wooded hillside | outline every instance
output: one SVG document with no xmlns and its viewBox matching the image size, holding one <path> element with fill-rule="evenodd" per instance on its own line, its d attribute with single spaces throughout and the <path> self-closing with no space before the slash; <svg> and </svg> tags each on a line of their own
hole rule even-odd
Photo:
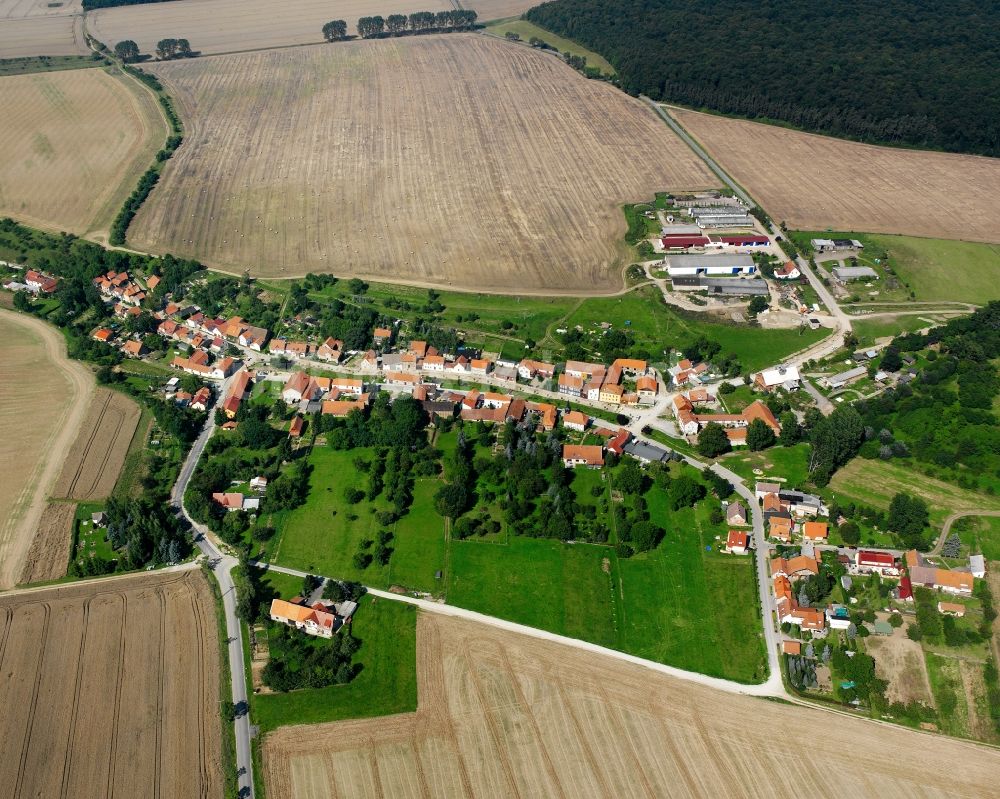
<svg viewBox="0 0 1000 799">
<path fill-rule="evenodd" d="M 862 140 L 998 156 L 1000 147 L 1000 5 L 960 0 L 946 5 L 914 0 L 844 0 L 835 4 L 760 0 L 705 0 L 695 3 L 672 0 L 555 0 L 527 11 L 527 20 L 574 40 L 608 58 L 628 92 L 751 118 L 780 120 L 805 129 Z"/>
</svg>

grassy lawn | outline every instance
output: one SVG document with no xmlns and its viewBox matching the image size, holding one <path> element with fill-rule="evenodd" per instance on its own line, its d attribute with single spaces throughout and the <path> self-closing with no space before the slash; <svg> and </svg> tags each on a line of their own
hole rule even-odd
<svg viewBox="0 0 1000 799">
<path fill-rule="evenodd" d="M 935 325 L 925 320 L 936 318 L 934 314 L 929 314 L 924 317 L 914 315 L 900 316 L 890 321 L 880 320 L 866 320 L 862 317 L 852 318 L 852 329 L 862 345 L 873 345 L 877 339 L 894 337 L 903 333 L 911 332 Z"/>
<path fill-rule="evenodd" d="M 372 513 L 380 501 L 346 505 L 345 487 L 364 488 L 367 478 L 352 465 L 356 457 L 372 457 L 367 449 L 342 452 L 320 447 L 312 452 L 311 494 L 307 504 L 287 514 L 273 561 L 303 570 L 377 586 L 398 585 L 444 595 L 451 604 L 690 669 L 749 682 L 763 677 L 763 661 L 753 569 L 748 559 L 719 555 L 717 538 L 726 532 L 708 523 L 711 498 L 696 508 L 673 514 L 663 489 L 651 488 L 646 495 L 651 517 L 669 532 L 656 551 L 620 560 L 612 545 L 570 544 L 501 533 L 462 540 L 446 537 L 444 524 L 432 505 L 439 482 L 435 477 L 416 480 L 411 511 L 395 524 L 391 563 L 358 571 L 351 561 L 361 539 L 374 537 L 380 528 Z M 577 470 L 572 486 L 580 504 L 597 507 L 597 523 L 613 524 L 599 506 L 608 497 L 601 471 Z M 277 592 L 297 594 L 301 581 L 269 575 Z M 453 448 L 456 432 L 440 435 L 435 445 L 446 452 Z M 489 506 L 489 514 L 502 521 L 500 507 Z M 489 450 L 477 444 L 477 455 Z M 606 490 L 595 498 L 594 488 Z M 434 579 L 440 569 L 444 580 Z"/>
<path fill-rule="evenodd" d="M 979 516 L 957 521 L 951 529 L 958 533 L 963 543 L 974 553 L 982 553 L 987 560 L 1000 561 L 1000 517 L 987 517 Z"/>
<path fill-rule="evenodd" d="M 349 505 L 344 496 L 345 488 L 352 487 L 365 490 L 368 478 L 354 467 L 354 460 L 359 457 L 371 460 L 372 450 L 335 451 L 327 447 L 316 447 L 310 456 L 314 468 L 310 480 L 309 502 L 286 515 L 272 560 L 283 565 L 325 575 L 377 585 L 402 584 L 409 588 L 434 591 L 434 571 L 443 568 L 444 550 L 443 524 L 433 509 L 433 494 L 439 484 L 433 479 L 419 479 L 414 486 L 414 499 L 409 513 L 397 522 L 393 530 L 395 538 L 388 544 L 395 550 L 387 567 L 373 562 L 367 569 L 359 570 L 353 565 L 353 557 L 363 539 L 374 539 L 381 528 L 373 513 L 390 507 L 382 495 L 373 502 L 363 500 L 355 505 Z"/>
<path fill-rule="evenodd" d="M 751 452 L 744 449 L 737 450 L 727 455 L 719 461 L 724 466 L 749 481 L 750 486 L 757 480 L 764 480 L 784 477 L 786 487 L 795 488 L 805 485 L 808 474 L 809 445 L 803 442 L 791 447 L 775 446 L 761 452 Z M 760 469 L 764 474 L 760 476 L 754 474 L 754 469 Z"/>
<path fill-rule="evenodd" d="M 353 633 L 362 643 L 354 661 L 362 666 L 361 672 L 349 683 L 317 689 L 305 689 L 282 694 L 253 695 L 253 718 L 263 733 L 286 724 L 310 724 L 352 718 L 372 717 L 416 710 L 417 700 L 416 671 L 416 610 L 413 606 L 366 596 L 361 601 L 352 623 Z"/>
<path fill-rule="evenodd" d="M 530 626 L 612 647 L 616 645 L 612 588 L 613 568 L 616 557 L 610 547 L 581 544 L 564 544 L 557 541 L 511 537 L 507 544 L 487 543 L 471 540 L 451 542 L 448 599 L 449 603 Z"/>
<path fill-rule="evenodd" d="M 103 59 L 96 59 L 90 56 L 68 55 L 70 56 L 46 56 L 0 59 L 0 76 L 8 76 L 53 71 L 58 71 L 96 67 L 103 63 Z"/>
<path fill-rule="evenodd" d="M 928 675 L 943 731 L 950 735 L 964 737 L 969 736 L 969 712 L 964 691 L 958 660 L 928 652 L 925 653 Z M 941 712 L 943 708 L 946 711 L 952 708 L 951 712 Z"/>
<path fill-rule="evenodd" d="M 868 235 L 870 239 L 889 253 L 894 270 L 914 291 L 918 300 L 958 301 L 981 304 L 1000 297 L 1000 282 L 996 279 L 1000 272 L 1000 246 L 959 241 L 888 235 Z"/>
<path fill-rule="evenodd" d="M 966 490 L 954 485 L 926 476 L 909 466 L 894 461 L 886 462 L 856 458 L 835 474 L 829 486 L 833 492 L 881 509 L 887 509 L 895 493 L 907 493 L 923 498 L 928 504 L 932 524 L 940 526 L 946 516 L 958 510 L 1000 509 L 1000 498 Z"/>
<path fill-rule="evenodd" d="M 778 362 L 788 355 L 821 339 L 827 333 L 808 329 L 768 330 L 754 327 L 710 321 L 697 315 L 682 315 L 665 305 L 656 287 L 646 286 L 617 297 L 591 298 L 581 303 L 565 322 L 566 327 L 580 326 L 587 330 L 607 321 L 616 328 L 629 330 L 635 335 L 638 345 L 646 348 L 655 360 L 672 348 L 678 349 L 701 336 L 717 341 L 724 352 L 737 354 L 745 370 L 753 371 Z"/>
<path fill-rule="evenodd" d="M 665 493 L 654 490 L 648 497 L 652 518 L 667 521 L 667 536 L 657 549 L 619 561 L 620 649 L 647 658 L 707 674 L 747 682 L 760 682 L 766 674 L 754 575 L 750 558 L 723 555 L 715 535 L 724 535 L 723 527 L 713 528 L 708 521 L 709 502 L 678 512 L 669 511 Z"/>
<path fill-rule="evenodd" d="M 604 58 L 597 54 L 568 39 L 558 36 L 525 20 L 513 19 L 495 21 L 487 26 L 488 31 L 502 38 L 506 32 L 513 32 L 519 34 L 522 41 L 527 42 L 533 37 L 541 39 L 562 53 L 569 52 L 574 55 L 584 56 L 587 60 L 587 65 L 599 68 L 604 75 L 615 75 L 615 70 Z"/>
</svg>

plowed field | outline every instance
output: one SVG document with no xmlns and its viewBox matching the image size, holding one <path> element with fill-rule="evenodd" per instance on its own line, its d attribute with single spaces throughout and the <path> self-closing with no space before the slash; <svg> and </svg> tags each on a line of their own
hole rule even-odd
<svg viewBox="0 0 1000 799">
<path fill-rule="evenodd" d="M 134 577 L 0 596 L 0 752 L 0 782 L 5 797 L 218 797 L 222 792 L 220 741 L 218 637 L 212 595 L 203 575 L 197 569 L 163 575 Z"/>
<path fill-rule="evenodd" d="M 415 714 L 306 727 L 286 727 L 269 735 L 264 744 L 268 796 L 274 799 L 342 797 L 632 797 L 798 797 L 802 796 L 973 797 L 993 796 L 1000 765 L 1000 751 L 813 710 L 720 693 L 619 662 L 457 619 L 425 614 L 418 619 L 419 708 Z"/>
<path fill-rule="evenodd" d="M 347 21 L 349 35 L 355 35 L 357 18 L 368 15 L 408 14 L 417 11 L 437 11 L 454 8 L 445 0 L 380 0 L 377 4 L 372 0 L 281 0 L 279 5 L 270 0 L 173 0 L 167 2 L 100 9 L 88 15 L 88 27 L 96 37 L 110 46 L 123 39 L 135 40 L 143 53 L 152 54 L 158 41 L 166 36 L 189 39 L 193 49 L 204 54 L 216 54 L 323 42 L 322 26 L 333 18 Z"/>
<path fill-rule="evenodd" d="M 713 185 L 706 168 L 649 109 L 603 82 L 589 81 L 554 58 L 502 41 L 470 33 L 280 50 L 168 63 L 151 68 L 169 84 L 188 124 L 188 136 L 129 230 L 130 241 L 141 248 L 195 257 L 224 270 L 287 277 L 317 272 L 494 291 L 600 293 L 621 289 L 625 262 L 623 203 L 651 198 L 656 190 Z"/>
<path fill-rule="evenodd" d="M 0 77 L 0 175 L 0 213 L 40 227 L 82 234 L 103 233 L 165 139 L 165 126 L 150 94 L 97 68 Z M 39 17 L 31 19 L 46 20 L 59 18 Z"/>
<path fill-rule="evenodd" d="M 1000 242 L 1000 159 L 872 146 L 768 125 L 672 108 L 671 113 L 739 183 L 753 195 L 773 217 L 797 229 L 879 232 L 984 242 Z"/>
<path fill-rule="evenodd" d="M 111 493 L 120 473 L 140 416 L 140 409 L 134 401 L 117 392 L 102 388 L 96 391 L 78 436 L 67 456 L 61 475 L 52 493 L 53 497 L 89 500 L 105 498 Z"/>
</svg>

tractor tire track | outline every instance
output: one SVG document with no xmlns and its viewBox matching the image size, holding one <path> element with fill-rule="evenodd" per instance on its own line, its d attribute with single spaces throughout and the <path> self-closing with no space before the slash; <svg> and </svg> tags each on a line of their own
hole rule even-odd
<svg viewBox="0 0 1000 799">
<path fill-rule="evenodd" d="M 125 668 L 128 613 L 128 595 L 121 592 L 122 606 L 121 630 L 119 642 L 119 657 L 114 689 L 115 697 L 110 740 L 108 774 L 106 788 L 106 796 L 111 799 L 114 794 L 115 767 L 121 707 L 121 699 Z"/>
<path fill-rule="evenodd" d="M 69 782 L 72 768 L 73 756 L 73 745 L 79 713 L 81 691 L 84 675 L 84 659 L 92 598 L 84 603 L 80 643 L 77 662 L 77 670 L 72 705 L 72 713 L 68 729 L 66 749 L 63 765 L 60 796 L 69 796 Z"/>
<path fill-rule="evenodd" d="M 15 798 L 20 796 L 25 774 L 25 767 L 30 747 L 30 741 L 34 725 L 36 709 L 42 676 L 45 672 L 45 659 L 47 648 L 47 639 L 51 616 L 51 606 L 47 602 L 42 604 L 44 612 L 44 618 L 39 638 L 41 642 L 41 650 L 38 667 L 36 671 L 28 715 L 27 725 L 21 750 L 17 776 L 13 794 Z"/>
</svg>

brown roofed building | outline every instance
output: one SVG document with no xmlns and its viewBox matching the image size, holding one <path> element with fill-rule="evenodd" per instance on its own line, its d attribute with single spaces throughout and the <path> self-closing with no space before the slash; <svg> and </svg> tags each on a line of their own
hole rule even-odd
<svg viewBox="0 0 1000 799">
<path fill-rule="evenodd" d="M 601 468 L 604 462 L 603 449 L 600 445 L 563 445 L 563 449 L 562 456 L 564 464 L 568 468 L 573 468 L 580 465 L 586 466 L 589 468 Z"/>
</svg>

